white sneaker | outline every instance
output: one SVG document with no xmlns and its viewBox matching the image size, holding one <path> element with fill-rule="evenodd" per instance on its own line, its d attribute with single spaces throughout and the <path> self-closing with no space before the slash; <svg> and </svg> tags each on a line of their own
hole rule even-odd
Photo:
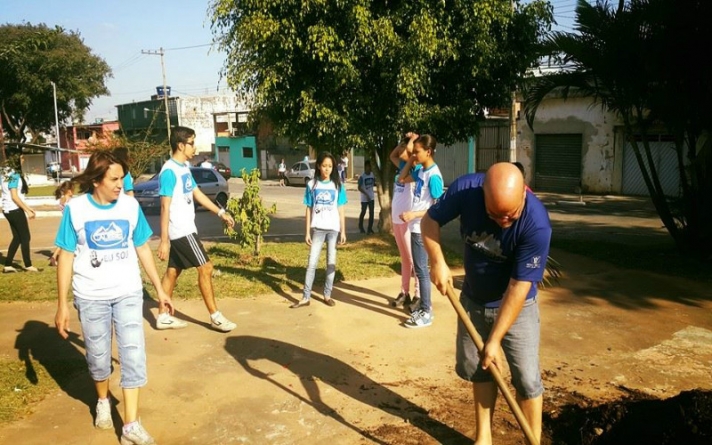
<svg viewBox="0 0 712 445">
<path fill-rule="evenodd" d="M 227 332 L 231 331 L 236 328 L 236 324 L 227 319 L 221 312 L 217 312 L 214 316 L 211 314 L 211 326 L 212 328 L 222 332 Z"/>
<path fill-rule="evenodd" d="M 174 317 L 167 313 L 161 313 L 157 318 L 156 323 L 156 327 L 158 330 L 177 329 L 181 329 L 187 327 L 188 325 L 187 323 Z"/>
<path fill-rule="evenodd" d="M 95 426 L 97 429 L 108 430 L 113 428 L 113 423 L 111 415 L 111 408 L 110 401 L 107 399 L 103 400 L 98 400 L 96 407 L 96 411 Z"/>
<path fill-rule="evenodd" d="M 136 421 L 128 428 L 123 429 L 120 441 L 121 445 L 155 445 L 155 441 L 144 428 L 139 421 Z"/>
<path fill-rule="evenodd" d="M 17 271 L 18 270 L 11 266 L 5 266 L 3 270 L 3 273 L 16 273 Z"/>
</svg>

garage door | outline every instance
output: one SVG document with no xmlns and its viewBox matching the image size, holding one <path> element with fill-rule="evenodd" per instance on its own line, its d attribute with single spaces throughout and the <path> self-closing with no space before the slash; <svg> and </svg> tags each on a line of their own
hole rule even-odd
<svg viewBox="0 0 712 445">
<path fill-rule="evenodd" d="M 653 136 L 657 140 L 649 143 L 654 164 L 655 164 L 660 182 L 666 196 L 680 196 L 679 177 L 679 171 L 677 163 L 677 157 L 674 142 L 664 140 L 669 138 L 662 136 Z M 648 196 L 649 192 L 646 186 L 631 143 L 627 142 L 624 149 L 623 174 L 623 195 L 631 195 Z M 647 166 L 647 160 L 643 151 L 642 141 L 637 143 L 644 158 L 645 165 Z"/>
<path fill-rule="evenodd" d="M 575 193 L 581 182 L 581 170 L 582 134 L 548 134 L 535 136 L 535 148 L 536 152 L 535 163 L 534 184 L 535 190 L 565 193 Z"/>
</svg>

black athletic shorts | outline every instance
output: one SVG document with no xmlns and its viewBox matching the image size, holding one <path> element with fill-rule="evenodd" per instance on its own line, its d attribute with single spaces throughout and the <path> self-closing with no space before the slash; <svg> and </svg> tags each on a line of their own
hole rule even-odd
<svg viewBox="0 0 712 445">
<path fill-rule="evenodd" d="M 199 267 L 210 261 L 202 244 L 195 233 L 181 238 L 171 240 L 171 245 L 168 266 L 174 268 L 183 270 L 194 267 Z"/>
</svg>

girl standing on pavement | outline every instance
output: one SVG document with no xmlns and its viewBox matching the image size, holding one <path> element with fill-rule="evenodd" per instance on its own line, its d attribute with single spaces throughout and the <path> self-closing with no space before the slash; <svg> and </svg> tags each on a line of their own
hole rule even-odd
<svg viewBox="0 0 712 445">
<path fill-rule="evenodd" d="M 426 327 L 432 325 L 431 285 L 428 267 L 428 256 L 423 244 L 420 228 L 420 222 L 430 206 L 443 195 L 443 179 L 439 169 L 434 160 L 436 141 L 432 135 L 421 135 L 413 143 L 413 153 L 399 175 L 398 182 L 404 183 L 415 182 L 412 209 L 402 214 L 401 218 L 408 223 L 411 234 L 411 249 L 413 257 L 414 268 L 418 281 L 420 293 L 420 303 L 418 308 L 413 311 L 411 318 L 404 323 L 405 327 L 410 328 Z"/>
<path fill-rule="evenodd" d="M 317 158 L 316 165 L 317 174 L 314 179 L 307 184 L 303 201 L 306 206 L 306 231 L 305 240 L 310 249 L 302 299 L 289 307 L 296 308 L 310 305 L 311 294 L 316 268 L 325 239 L 327 243 L 327 258 L 326 277 L 323 294 L 325 304 L 334 307 L 335 303 L 331 296 L 336 267 L 336 250 L 337 236 L 340 244 L 346 243 L 345 215 L 343 206 L 347 203 L 346 191 L 335 168 L 337 162 L 330 152 L 321 152 Z"/>
<path fill-rule="evenodd" d="M 140 388 L 147 382 L 145 342 L 143 326 L 143 283 L 138 263 L 140 262 L 156 291 L 159 303 L 173 311 L 171 299 L 163 290 L 148 241 L 152 232 L 136 200 L 122 192 L 122 184 L 126 168 L 125 163 L 109 151 L 97 151 L 91 156 L 84 172 L 75 179 L 83 196 L 73 199 L 66 205 L 56 238 L 56 245 L 61 248 L 57 270 L 58 307 L 54 322 L 62 338 L 68 338 L 70 313 L 66 296 L 71 285 L 85 343 L 88 367 L 98 395 L 95 423 L 97 429 L 113 429 L 109 393 L 109 380 L 112 370 L 112 329 L 116 336 L 121 372 L 121 384 L 124 400 L 124 423 L 121 439 L 121 445 L 150 445 L 156 443 L 139 422 L 138 409 Z"/>
<path fill-rule="evenodd" d="M 419 305 L 419 292 L 418 279 L 413 272 L 413 258 L 411 250 L 411 237 L 408 222 L 401 218 L 405 213 L 411 211 L 413 198 L 413 183 L 401 183 L 397 180 L 400 172 L 405 166 L 413 151 L 413 143 L 419 136 L 414 133 L 407 133 L 405 139 L 393 149 L 390 155 L 390 160 L 396 167 L 396 179 L 394 183 L 391 208 L 391 215 L 394 235 L 401 259 L 401 290 L 395 300 L 390 303 L 392 307 L 403 307 L 410 311 L 411 304 Z M 414 279 L 414 295 L 412 299 L 410 293 L 410 280 L 412 275 Z"/>
<path fill-rule="evenodd" d="M 285 181 L 284 183 L 286 171 L 286 166 L 284 158 L 283 157 L 278 165 L 278 169 L 279 185 L 282 187 L 286 186 L 285 185 Z"/>
<path fill-rule="evenodd" d="M 2 190 L 1 204 L 4 215 L 10 226 L 12 234 L 12 239 L 9 245 L 3 271 L 5 273 L 13 273 L 18 271 L 13 266 L 14 256 L 20 246 L 24 265 L 23 270 L 29 272 L 39 272 L 37 268 L 33 266 L 30 253 L 30 243 L 31 237 L 28 219 L 35 219 L 35 211 L 25 203 L 24 197 L 28 192 L 28 185 L 22 173 L 21 167 L 24 157 L 21 155 L 14 168 L 6 168 L 1 176 Z"/>
</svg>

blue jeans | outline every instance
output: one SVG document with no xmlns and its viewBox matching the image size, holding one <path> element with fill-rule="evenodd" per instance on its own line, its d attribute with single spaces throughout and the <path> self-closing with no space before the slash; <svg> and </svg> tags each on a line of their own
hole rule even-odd
<svg viewBox="0 0 712 445">
<path fill-rule="evenodd" d="M 325 298 L 329 298 L 331 294 L 335 275 L 336 263 L 336 245 L 339 232 L 316 229 L 312 229 L 311 239 L 312 243 L 309 254 L 308 262 L 303 293 L 303 299 L 309 299 L 311 294 L 316 268 L 318 264 L 323 244 L 326 239 L 327 244 L 327 255 L 326 278 L 324 286 L 323 294 Z"/>
<path fill-rule="evenodd" d="M 145 385 L 147 381 L 145 342 L 143 324 L 143 292 L 139 291 L 126 295 L 107 300 L 91 300 L 75 297 L 74 305 L 78 312 L 85 343 L 87 361 L 90 375 L 94 381 L 102 381 L 108 379 L 111 373 L 112 347 L 112 324 L 116 335 L 121 371 L 121 388 L 137 388 Z"/>
<path fill-rule="evenodd" d="M 544 392 L 539 363 L 540 321 L 537 299 L 526 300 L 521 311 L 502 341 L 502 346 L 512 377 L 512 383 L 516 390 L 518 395 L 524 399 L 531 399 L 539 396 Z M 463 379 L 474 382 L 488 382 L 493 380 L 492 375 L 479 366 L 479 354 L 474 343 L 462 322 L 458 321 L 456 348 L 456 373 Z M 487 308 L 472 301 L 465 296 L 461 296 L 460 300 L 480 336 L 486 341 L 497 317 L 499 308 Z"/>
<path fill-rule="evenodd" d="M 420 309 L 428 312 L 432 312 L 431 299 L 431 283 L 429 275 L 428 262 L 428 255 L 423 243 L 421 233 L 411 233 L 411 249 L 415 274 L 418 279 L 420 302 Z"/>
</svg>

